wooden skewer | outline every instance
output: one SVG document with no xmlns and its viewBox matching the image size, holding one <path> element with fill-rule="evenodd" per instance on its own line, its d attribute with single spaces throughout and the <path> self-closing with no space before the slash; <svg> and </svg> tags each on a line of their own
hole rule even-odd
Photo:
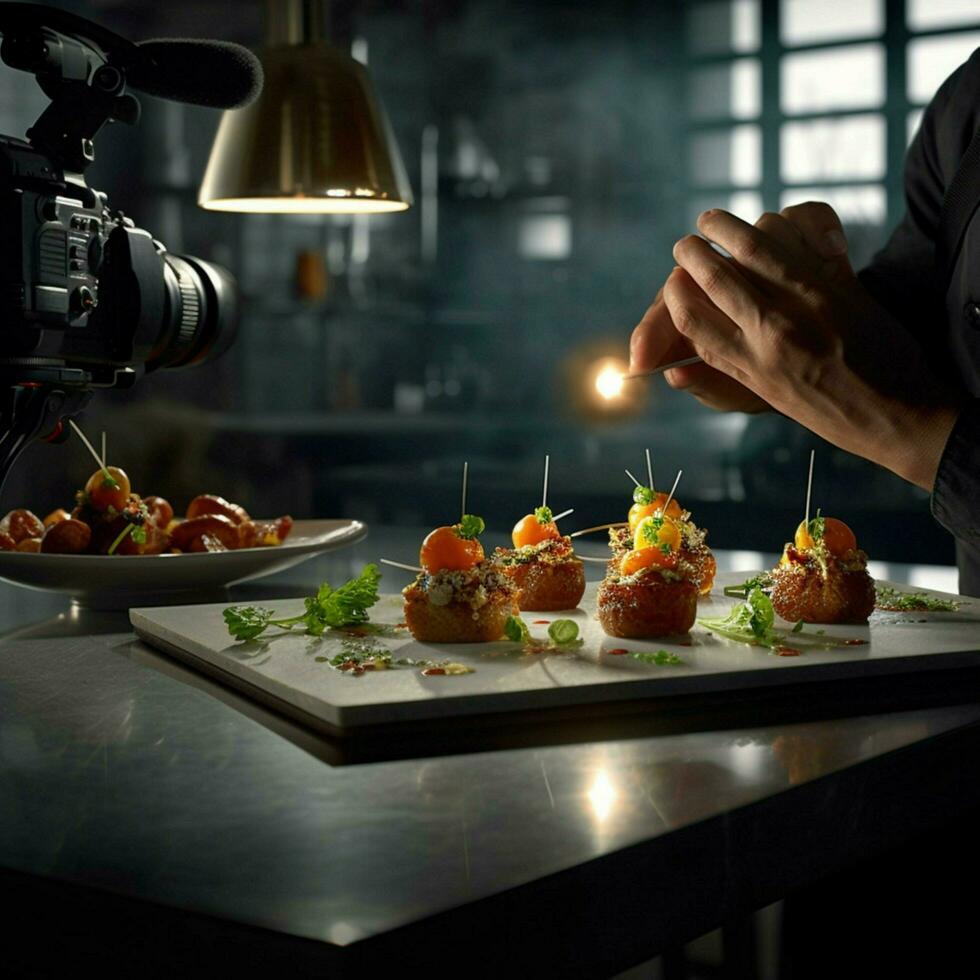
<svg viewBox="0 0 980 980">
<path fill-rule="evenodd" d="M 809 470 L 806 495 L 804 526 L 808 531 L 810 506 L 811 504 L 811 496 L 812 480 L 814 464 L 815 450 L 811 450 L 809 465 Z"/>
<path fill-rule="evenodd" d="M 610 529 L 624 527 L 628 526 L 628 522 L 623 521 L 605 524 L 580 530 L 572 533 L 568 536 L 573 538 L 587 534 Z"/>
<path fill-rule="evenodd" d="M 545 455 L 543 489 L 542 500 L 542 507 L 547 507 L 547 498 L 550 456 L 547 454 Z"/>
<path fill-rule="evenodd" d="M 667 510 L 675 492 L 682 474 L 683 470 L 679 470 L 669 495 L 662 509 L 662 514 L 666 516 Z"/>
<path fill-rule="evenodd" d="M 105 466 L 99 455 L 89 440 L 75 422 L 69 418 L 68 420 L 69 424 L 82 441 L 93 457 L 96 461 L 100 469 L 105 470 Z"/>
<path fill-rule="evenodd" d="M 676 367 L 681 367 L 704 362 L 700 356 L 693 356 L 661 365 L 649 371 L 627 374 L 622 376 L 623 382 L 639 378 L 654 376 Z"/>
<path fill-rule="evenodd" d="M 461 515 L 461 519 L 466 513 L 466 503 L 468 474 L 468 461 L 464 461 L 462 484 Z"/>
<path fill-rule="evenodd" d="M 101 436 L 101 451 L 102 467 L 105 468 L 106 466 L 106 435 L 105 431 L 102 431 Z"/>
<path fill-rule="evenodd" d="M 382 558 L 381 557 L 380 562 L 390 566 L 413 572 L 420 573 L 424 570 L 420 567 L 414 566 L 407 564 Z"/>
<path fill-rule="evenodd" d="M 574 508 L 570 508 L 557 515 L 552 518 L 552 522 L 557 522 L 558 520 L 571 514 L 574 512 Z"/>
<path fill-rule="evenodd" d="M 600 563 L 607 564 L 611 560 L 613 560 L 613 555 L 608 558 L 601 558 L 583 555 L 576 553 L 576 557 L 583 561 L 600 562 Z"/>
<path fill-rule="evenodd" d="M 637 487 L 641 487 L 642 486 L 635 476 L 626 468 L 625 472 L 628 477 L 632 480 Z"/>
<path fill-rule="evenodd" d="M 651 455 L 649 448 L 646 448 L 645 452 L 649 483 L 649 486 L 652 492 L 655 487 L 652 468 Z"/>
</svg>

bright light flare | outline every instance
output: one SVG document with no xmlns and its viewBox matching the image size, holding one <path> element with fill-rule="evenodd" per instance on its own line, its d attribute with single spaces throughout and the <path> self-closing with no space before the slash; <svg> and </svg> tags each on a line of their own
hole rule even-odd
<svg viewBox="0 0 980 980">
<path fill-rule="evenodd" d="M 619 364 L 612 362 L 603 362 L 596 373 L 594 383 L 596 392 L 606 401 L 614 401 L 622 396 L 624 384 L 624 373 Z"/>
<path fill-rule="evenodd" d="M 586 794 L 592 807 L 594 815 L 600 823 L 605 821 L 610 814 L 618 797 L 618 793 L 609 776 L 608 772 L 604 769 L 600 769 L 596 774 L 590 787 Z"/>
</svg>

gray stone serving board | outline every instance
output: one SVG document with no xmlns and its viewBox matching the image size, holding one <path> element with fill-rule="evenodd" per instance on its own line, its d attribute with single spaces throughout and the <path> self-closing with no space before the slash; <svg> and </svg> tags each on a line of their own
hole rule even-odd
<svg viewBox="0 0 980 980">
<path fill-rule="evenodd" d="M 586 705 L 687 694 L 713 694 L 809 681 L 823 681 L 980 665 L 980 600 L 923 590 L 933 595 L 959 599 L 959 610 L 947 613 L 874 613 L 867 627 L 825 626 L 826 636 L 869 640 L 865 645 L 806 650 L 798 657 L 778 657 L 764 649 L 724 640 L 696 625 L 686 639 L 640 641 L 615 639 L 604 634 L 594 617 L 596 585 L 592 583 L 579 609 L 562 613 L 523 614 L 534 636 L 546 637 L 547 626 L 533 621 L 572 618 L 579 623 L 583 646 L 566 653 L 523 654 L 515 643 L 433 645 L 416 643 L 406 631 L 394 629 L 376 640 L 403 658 L 457 661 L 476 668 L 466 675 L 423 676 L 419 669 L 401 668 L 355 676 L 335 670 L 327 661 L 342 649 L 340 639 L 329 635 L 319 638 L 293 633 L 242 643 L 231 640 L 222 618 L 223 604 L 131 609 L 130 620 L 141 639 L 268 705 L 330 734 L 353 734 L 359 729 L 503 712 Z M 699 603 L 700 617 L 724 616 L 736 601 L 722 596 L 721 588 L 754 573 L 742 572 L 719 576 L 715 594 Z M 371 611 L 371 622 L 394 626 L 402 621 L 402 601 L 399 595 L 385 595 Z M 637 652 L 665 650 L 680 655 L 683 665 L 658 666 L 608 651 L 625 648 Z M 302 599 L 267 603 L 282 617 L 302 612 Z"/>
</svg>

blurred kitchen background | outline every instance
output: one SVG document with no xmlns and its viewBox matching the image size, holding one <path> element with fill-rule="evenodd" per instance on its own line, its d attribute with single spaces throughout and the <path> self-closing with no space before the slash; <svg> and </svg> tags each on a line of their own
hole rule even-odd
<svg viewBox="0 0 980 980">
<path fill-rule="evenodd" d="M 718 547 L 776 552 L 801 518 L 809 448 L 817 444 L 814 504 L 849 521 L 872 558 L 951 564 L 952 540 L 930 517 L 925 493 L 814 438 L 780 417 L 718 416 L 658 381 L 634 383 L 623 397 L 603 398 L 595 383 L 604 366 L 625 364 L 629 334 L 672 267 L 671 247 L 706 206 L 726 206 L 752 222 L 762 210 L 810 199 L 828 200 L 844 218 L 856 265 L 868 260 L 902 213 L 902 159 L 924 105 L 944 78 L 980 44 L 980 5 L 973 0 L 737 0 L 714 2 L 487 0 L 345 0 L 329 4 L 330 38 L 367 65 L 389 115 L 415 194 L 408 212 L 354 217 L 219 214 L 198 209 L 196 196 L 220 113 L 139 96 L 144 112 L 138 129 L 113 124 L 100 136 L 88 181 L 169 248 L 225 264 L 238 278 L 247 300 L 238 342 L 224 358 L 206 367 L 147 376 L 131 393 L 100 394 L 81 422 L 91 436 L 107 430 L 111 461 L 127 469 L 138 492 L 163 494 L 180 507 L 197 492 L 219 492 L 259 515 L 337 516 L 426 525 L 456 519 L 462 461 L 470 460 L 470 508 L 502 531 L 538 502 L 543 453 L 551 453 L 551 503 L 576 509 L 565 530 L 623 518 L 632 493 L 624 468 L 643 473 L 643 450 L 650 447 L 659 486 L 684 469 L 679 496 Z M 259 0 L 83 0 L 58 4 L 132 38 L 214 35 L 261 49 L 264 6 Z M 69 500 L 93 467 L 74 439 L 64 447 L 32 446 L 5 489 L 5 507 L 28 505 L 41 514 Z M 32 76 L 1 67 L 0 132 L 21 136 L 46 103 Z"/>
</svg>

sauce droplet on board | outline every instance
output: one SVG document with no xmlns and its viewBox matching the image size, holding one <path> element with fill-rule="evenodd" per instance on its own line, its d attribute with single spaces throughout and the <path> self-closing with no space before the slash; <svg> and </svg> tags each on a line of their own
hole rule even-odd
<svg viewBox="0 0 980 980">
<path fill-rule="evenodd" d="M 618 656 L 626 654 L 630 652 L 625 648 L 616 648 L 605 651 L 609 655 Z"/>
<path fill-rule="evenodd" d="M 423 676 L 430 676 L 445 675 L 447 671 L 443 668 L 437 667 L 431 667 L 425 669 L 421 672 Z"/>
<path fill-rule="evenodd" d="M 774 649 L 774 653 L 778 656 L 798 656 L 802 653 L 799 649 L 786 646 L 779 646 Z"/>
</svg>

